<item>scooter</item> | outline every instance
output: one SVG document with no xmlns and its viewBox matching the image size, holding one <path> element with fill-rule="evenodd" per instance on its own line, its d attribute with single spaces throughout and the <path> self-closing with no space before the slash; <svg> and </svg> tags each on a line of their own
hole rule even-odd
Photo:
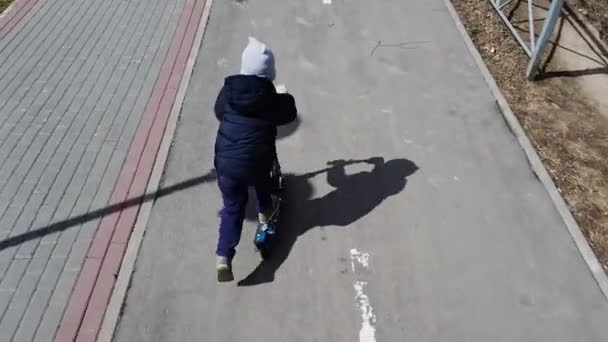
<svg viewBox="0 0 608 342">
<path fill-rule="evenodd" d="M 278 158 L 275 158 L 273 165 L 270 171 L 270 176 L 273 184 L 272 195 L 274 210 L 270 217 L 274 227 L 279 227 L 280 210 L 284 193 L 284 186 L 282 173 Z M 254 245 L 256 249 L 260 254 L 263 259 L 268 259 L 271 255 L 271 253 L 278 241 L 278 236 L 280 228 L 276 230 L 271 231 L 263 229 L 263 225 L 258 225 L 254 239 Z"/>
</svg>

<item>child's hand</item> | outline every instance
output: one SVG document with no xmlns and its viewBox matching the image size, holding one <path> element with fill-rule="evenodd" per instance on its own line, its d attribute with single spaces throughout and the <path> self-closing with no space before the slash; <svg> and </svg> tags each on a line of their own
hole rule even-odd
<svg viewBox="0 0 608 342">
<path fill-rule="evenodd" d="M 287 93 L 287 91 L 285 85 L 281 84 L 277 84 L 275 87 L 277 93 L 282 94 Z"/>
</svg>

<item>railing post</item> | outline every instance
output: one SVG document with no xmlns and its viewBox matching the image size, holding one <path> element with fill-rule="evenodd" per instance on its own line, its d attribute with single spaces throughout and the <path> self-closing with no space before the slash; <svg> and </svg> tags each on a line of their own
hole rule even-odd
<svg viewBox="0 0 608 342">
<path fill-rule="evenodd" d="M 534 80 L 538 73 L 544 50 L 553 32 L 560 14 L 563 4 L 563 0 L 552 0 L 551 4 L 540 35 L 533 48 L 531 58 L 527 70 L 526 75 L 529 80 Z"/>
</svg>

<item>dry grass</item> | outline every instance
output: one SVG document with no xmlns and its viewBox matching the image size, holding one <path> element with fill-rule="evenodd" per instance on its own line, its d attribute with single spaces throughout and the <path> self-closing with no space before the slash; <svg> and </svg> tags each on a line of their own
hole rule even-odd
<svg viewBox="0 0 608 342">
<path fill-rule="evenodd" d="M 604 41 L 608 43 L 608 0 L 567 0 L 566 2 L 575 8 L 587 18 L 595 27 L 598 31 L 601 37 Z"/>
<path fill-rule="evenodd" d="M 608 122 L 584 97 L 573 80 L 556 78 L 535 82 L 528 82 L 524 75 L 528 60 L 486 0 L 452 0 L 469 33 L 525 130 L 559 189 L 566 200 L 589 242 L 606 270 L 608 267 Z M 600 18 L 608 18 L 608 2 L 604 0 L 595 0 L 603 3 L 592 8 L 604 9 L 603 13 L 594 13 Z M 591 0 L 578 0 L 573 2 L 592 4 Z"/>
<path fill-rule="evenodd" d="M 15 0 L 0 0 L 0 13 L 1 13 Z"/>
</svg>

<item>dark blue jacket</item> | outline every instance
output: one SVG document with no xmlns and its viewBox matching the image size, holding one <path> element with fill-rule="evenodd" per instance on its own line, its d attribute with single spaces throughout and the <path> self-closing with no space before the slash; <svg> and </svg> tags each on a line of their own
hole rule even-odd
<svg viewBox="0 0 608 342">
<path fill-rule="evenodd" d="M 297 111 L 294 98 L 287 94 L 278 94 L 272 82 L 268 80 L 254 76 L 235 75 L 227 78 L 218 96 L 214 109 L 220 123 L 215 144 L 215 166 L 218 174 L 237 179 L 241 179 L 250 181 L 268 173 L 276 154 L 275 142 L 277 135 L 277 126 L 288 124 L 296 119 Z"/>
</svg>

